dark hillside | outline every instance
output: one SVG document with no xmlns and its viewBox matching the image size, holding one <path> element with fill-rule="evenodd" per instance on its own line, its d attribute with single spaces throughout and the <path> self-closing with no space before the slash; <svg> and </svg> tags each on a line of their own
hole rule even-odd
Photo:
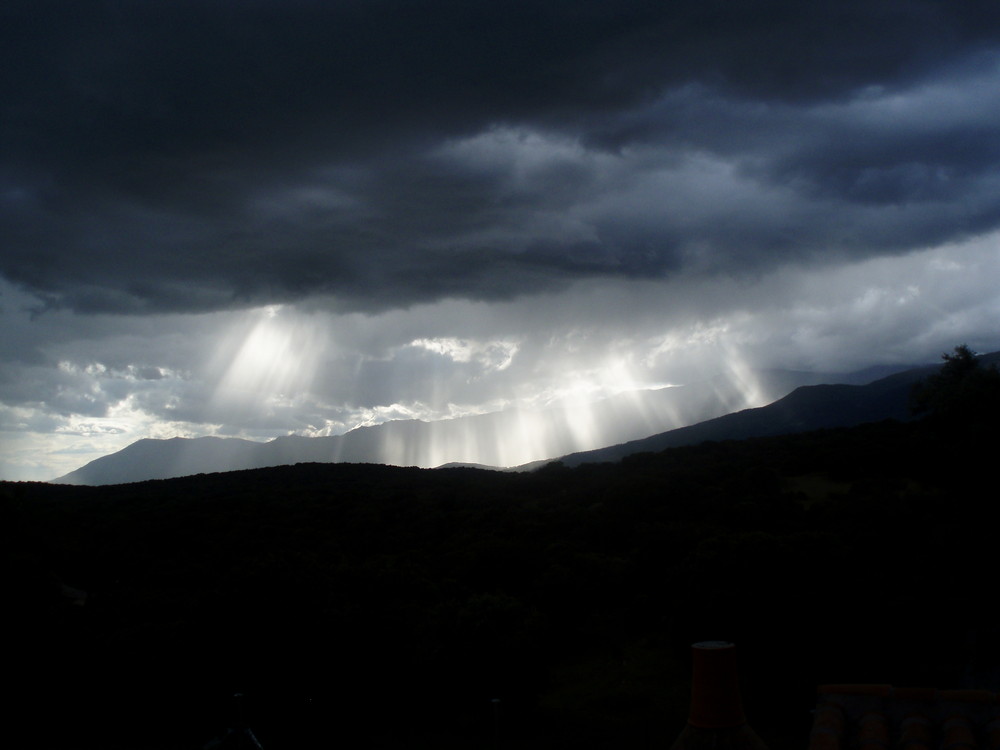
<svg viewBox="0 0 1000 750">
<path fill-rule="evenodd" d="M 779 400 L 765 406 L 740 411 L 645 438 L 609 447 L 567 455 L 561 459 L 565 464 L 576 466 L 586 462 L 615 461 L 636 452 L 660 451 L 668 448 L 698 444 L 710 440 L 738 440 L 849 426 L 888 419 L 904 421 L 911 417 L 910 394 L 914 384 L 938 370 L 936 366 L 907 370 L 864 385 L 838 384 L 820 384 L 799 387 Z"/>
<path fill-rule="evenodd" d="M 984 514 L 987 499 L 976 481 L 997 445 L 969 441 L 955 424 L 881 422 L 860 427 L 680 448 L 575 468 L 555 464 L 532 474 L 513 474 L 467 469 L 426 470 L 345 464 L 309 464 L 104 487 L 3 484 L 4 578 L 12 597 L 14 700 L 10 705 L 21 747 L 198 748 L 226 728 L 229 695 L 244 692 L 251 724 L 268 750 L 328 745 L 331 737 L 351 737 L 350 747 L 490 747 L 498 725 L 503 747 L 664 747 L 684 723 L 687 699 L 687 647 L 693 640 L 728 638 L 740 644 L 747 708 L 753 724 L 775 750 L 804 744 L 815 683 L 872 681 L 898 684 L 1000 688 L 995 619 L 991 613 L 996 532 Z"/>
</svg>

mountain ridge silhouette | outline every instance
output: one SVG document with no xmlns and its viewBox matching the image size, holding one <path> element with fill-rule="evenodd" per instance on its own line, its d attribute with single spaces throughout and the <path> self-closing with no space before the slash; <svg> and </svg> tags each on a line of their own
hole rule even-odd
<svg viewBox="0 0 1000 750">
<path fill-rule="evenodd" d="M 926 365 L 894 373 L 863 385 L 845 384 L 821 384 L 801 386 L 769 405 L 746 409 L 644 438 L 608 447 L 565 455 L 558 460 L 568 467 L 588 463 L 615 461 L 634 453 L 662 451 L 668 448 L 699 444 L 708 441 L 739 440 L 850 426 L 889 419 L 904 421 L 912 418 L 910 399 L 913 386 L 939 370 L 941 365 Z M 979 356 L 980 365 L 994 366 L 1000 363 L 1000 351 Z M 550 463 L 542 461 L 519 467 L 524 470 Z"/>
<path fill-rule="evenodd" d="M 571 465 L 591 461 L 617 460 L 626 454 L 716 439 L 770 434 L 902 417 L 899 390 L 892 387 L 895 377 L 906 385 L 935 371 L 935 365 L 901 371 L 862 386 L 853 384 L 885 370 L 879 367 L 841 375 L 775 370 L 752 371 L 746 383 L 725 375 L 681 386 L 617 394 L 588 405 L 585 416 L 591 423 L 593 435 L 580 435 L 571 403 L 539 411 L 511 410 L 438 421 L 400 420 L 357 428 L 341 435 L 316 437 L 289 435 L 263 442 L 214 436 L 194 438 L 141 439 L 119 451 L 97 459 L 52 481 L 59 484 L 104 485 L 309 462 L 379 463 L 430 468 L 456 465 L 527 470 L 558 460 Z M 799 415 L 805 395 L 784 401 L 804 388 L 835 389 L 805 393 L 850 394 L 842 389 L 862 388 L 867 395 L 889 387 L 891 407 L 845 410 L 853 416 L 847 421 Z M 504 441 L 537 441 L 540 458 L 526 461 L 505 460 Z M 747 409 L 747 392 L 753 392 L 769 405 Z M 601 441 L 596 446 L 580 445 L 588 439 Z M 773 427 L 761 424 L 769 419 L 778 419 Z"/>
</svg>

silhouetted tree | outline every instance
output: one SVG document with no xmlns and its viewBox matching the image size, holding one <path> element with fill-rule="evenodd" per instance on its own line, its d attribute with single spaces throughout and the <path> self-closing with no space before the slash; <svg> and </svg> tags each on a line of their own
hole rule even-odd
<svg viewBox="0 0 1000 750">
<path fill-rule="evenodd" d="M 943 353 L 942 358 L 944 363 L 938 373 L 916 384 L 911 394 L 911 409 L 916 414 L 927 414 L 941 421 L 950 423 L 958 421 L 979 422 L 995 417 L 1000 411 L 1000 375 L 995 366 L 981 367 L 978 354 L 965 344 L 956 347 L 952 353 Z"/>
</svg>

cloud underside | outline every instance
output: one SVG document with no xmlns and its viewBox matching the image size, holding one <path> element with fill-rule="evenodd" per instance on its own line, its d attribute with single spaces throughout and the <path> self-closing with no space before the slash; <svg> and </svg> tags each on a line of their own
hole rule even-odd
<svg viewBox="0 0 1000 750">
<path fill-rule="evenodd" d="M 665 278 L 688 269 L 727 274 L 757 271 L 790 262 L 822 263 L 912 250 L 990 231 L 1000 220 L 997 33 L 1000 13 L 952 3 L 631 3 L 613 8 L 597 3 L 253 3 L 237 9 L 222 3 L 76 5 L 71 10 L 13 4 L 5 24 L 3 134 L 9 159 L 0 173 L 0 219 L 6 239 L 0 273 L 37 293 L 47 306 L 94 312 L 142 313 L 227 309 L 322 296 L 341 310 L 376 311 L 446 298 L 504 300 L 595 277 Z"/>
</svg>

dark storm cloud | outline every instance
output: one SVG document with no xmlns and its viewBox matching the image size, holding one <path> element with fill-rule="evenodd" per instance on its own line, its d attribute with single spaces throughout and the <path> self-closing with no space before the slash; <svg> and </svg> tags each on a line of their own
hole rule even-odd
<svg viewBox="0 0 1000 750">
<path fill-rule="evenodd" d="M 989 179 L 999 159 L 997 116 L 930 122 L 905 107 L 896 120 L 871 120 L 879 102 L 916 92 L 928 81 L 961 88 L 969 74 L 995 83 L 1000 14 L 992 2 L 401 2 L 257 2 L 6 2 L 0 18 L 0 91 L 4 161 L 0 169 L 1 273 L 35 291 L 49 305 L 91 312 L 213 309 L 327 294 L 349 309 L 375 310 L 445 297 L 502 299 L 599 275 L 658 276 L 686 266 L 741 269 L 831 252 L 875 253 L 982 232 L 1000 224 L 1000 187 Z M 537 158 L 515 174 L 509 164 L 533 144 L 540 137 Z M 498 159 L 483 162 L 477 150 L 496 147 Z M 567 142 L 580 149 L 560 157 Z"/>
</svg>

